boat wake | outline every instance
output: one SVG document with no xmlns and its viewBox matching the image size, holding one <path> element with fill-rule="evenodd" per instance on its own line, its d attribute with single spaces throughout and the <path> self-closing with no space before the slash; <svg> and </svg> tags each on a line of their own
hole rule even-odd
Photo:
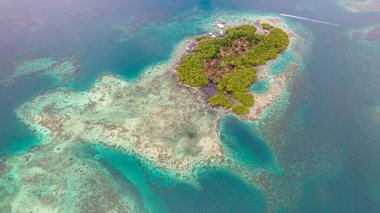
<svg viewBox="0 0 380 213">
<path fill-rule="evenodd" d="M 278 14 L 281 16 L 293 18 L 303 20 L 309 21 L 317 23 L 324 24 L 332 26 L 341 27 L 341 25 L 329 22 L 316 20 L 315 19 L 311 19 L 303 17 L 291 15 L 285 14 Z"/>
</svg>

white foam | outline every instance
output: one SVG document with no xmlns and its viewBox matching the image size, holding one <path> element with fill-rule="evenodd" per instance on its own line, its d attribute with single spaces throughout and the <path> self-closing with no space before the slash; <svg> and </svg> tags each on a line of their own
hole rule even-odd
<svg viewBox="0 0 380 213">
<path fill-rule="evenodd" d="M 341 25 L 334 23 L 324 21 L 314 20 L 316 19 L 311 19 L 303 17 L 291 15 L 285 14 L 278 14 L 281 16 L 293 18 L 303 20 L 309 21 L 317 23 L 324 24 L 332 26 L 341 27 Z"/>
</svg>

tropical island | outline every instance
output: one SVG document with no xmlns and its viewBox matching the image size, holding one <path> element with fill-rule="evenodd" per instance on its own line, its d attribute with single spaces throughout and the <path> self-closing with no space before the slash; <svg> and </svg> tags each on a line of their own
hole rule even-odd
<svg viewBox="0 0 380 213">
<path fill-rule="evenodd" d="M 218 16 L 217 20 L 222 19 L 229 23 L 230 28 L 217 38 L 211 35 L 187 39 L 178 44 L 168 60 L 147 68 L 136 81 L 131 81 L 111 73 L 105 73 L 98 78 L 92 87 L 84 91 L 69 90 L 62 88 L 53 90 L 39 95 L 17 107 L 15 113 L 31 131 L 43 139 L 45 150 L 55 150 L 48 155 L 42 155 L 50 160 L 60 152 L 66 152 L 79 143 L 99 144 L 134 156 L 153 167 L 169 173 L 177 178 L 187 180 L 195 177 L 199 168 L 224 165 L 233 166 L 233 162 L 228 161 L 229 155 L 219 140 L 219 121 L 227 113 L 223 108 L 211 107 L 207 100 L 215 106 L 220 106 L 233 110 L 247 119 L 259 119 L 265 109 L 272 110 L 282 105 L 282 100 L 286 100 L 287 88 L 291 81 L 299 64 L 294 60 L 287 66 L 281 65 L 281 72 L 272 73 L 271 67 L 265 64 L 287 48 L 292 53 L 303 52 L 302 44 L 308 42 L 301 34 L 287 27 L 281 19 L 271 17 L 262 19 L 271 26 L 266 30 L 262 25 L 251 25 L 256 21 L 246 22 L 246 16 L 230 19 L 228 15 L 224 17 Z M 258 85 L 264 81 L 268 87 L 262 92 L 247 90 L 250 85 Z M 76 156 L 64 154 L 68 162 Z M 189 53 L 188 46 L 194 46 L 194 50 Z M 41 162 L 40 158 L 35 158 L 36 165 Z M 204 29 L 208 31 L 212 27 L 208 24 Z M 256 16 L 249 20 L 257 20 Z"/>
<path fill-rule="evenodd" d="M 256 80 L 256 66 L 266 64 L 268 60 L 276 59 L 279 53 L 285 50 L 289 44 L 289 40 L 288 36 L 282 29 L 273 27 L 267 23 L 263 23 L 261 26 L 263 33 L 257 33 L 257 28 L 252 25 L 243 25 L 229 29 L 224 36 L 217 38 L 204 36 L 197 37 L 197 45 L 194 49 L 194 52 L 187 56 L 180 64 L 178 71 L 178 80 L 184 84 L 193 87 L 213 87 L 217 89 L 217 94 L 207 100 L 211 106 L 222 106 L 228 109 L 231 108 L 236 114 L 243 115 L 249 114 L 249 107 L 253 107 L 254 103 L 254 96 L 248 89 Z"/>
</svg>

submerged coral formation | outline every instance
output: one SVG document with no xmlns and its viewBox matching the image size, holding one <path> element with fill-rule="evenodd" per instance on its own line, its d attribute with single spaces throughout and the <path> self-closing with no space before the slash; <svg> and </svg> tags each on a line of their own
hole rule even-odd
<svg viewBox="0 0 380 213">
<path fill-rule="evenodd" d="M 6 204 L 0 204 L 0 210 L 20 210 L 23 206 L 35 212 L 58 212 L 63 208 L 73 212 L 98 210 L 99 211 L 135 212 L 146 207 L 139 193 L 134 194 L 135 190 L 124 180 L 122 187 L 115 187 L 109 179 L 117 180 L 117 170 L 114 175 L 105 169 L 104 171 L 93 162 L 76 156 L 76 145 L 89 143 L 105 145 L 113 150 L 120 150 L 122 154 L 128 153 L 144 162 L 148 162 L 152 167 L 169 173 L 178 178 L 198 175 L 198 169 L 214 164 L 232 167 L 231 172 L 243 173 L 242 168 L 235 167 L 234 162 L 228 162 L 228 151 L 220 141 L 218 134 L 219 119 L 227 112 L 209 106 L 207 101 L 210 96 L 205 89 L 187 87 L 177 82 L 176 66 L 185 56 L 185 47 L 195 43 L 194 38 L 185 44 L 181 44 L 170 60 L 171 61 L 149 67 L 141 77 L 135 81 L 130 81 L 112 74 L 102 75 L 88 91 L 74 91 L 62 88 L 40 95 L 18 107 L 16 111 L 17 115 L 36 135 L 41 136 L 45 142 L 27 153 L 7 160 L 4 164 L 0 164 L 0 175 L 5 178 L 0 181 L 1 192 L 5 199 Z M 268 65 L 257 66 L 256 80 L 268 82 L 268 88 L 259 94 L 254 91 L 254 106 L 245 118 L 257 119 L 266 107 L 275 102 L 286 90 L 289 79 L 297 68 L 293 62 L 280 74 L 272 75 Z M 265 172 L 252 179 L 251 169 L 248 175 L 244 176 L 249 183 L 262 185 L 267 188 L 266 193 L 275 191 L 269 186 L 276 181 L 267 177 Z M 248 17 L 253 22 L 257 17 L 224 15 L 223 19 L 231 18 L 230 26 L 240 26 Z M 272 26 L 286 29 L 291 42 L 300 38 L 285 27 L 280 19 L 272 18 L 268 22 Z M 221 95 L 220 99 L 215 99 L 215 104 L 228 105 L 236 104 Z M 236 93 L 235 98 L 248 106 L 253 105 L 252 101 L 245 102 L 241 97 L 246 95 Z M 234 107 L 237 112 L 246 113 L 244 106 Z M 126 170 L 132 170 L 129 164 Z M 279 200 L 277 195 L 273 200 Z M 146 183 L 142 181 L 146 188 Z"/>
<path fill-rule="evenodd" d="M 65 57 L 60 59 L 56 59 L 52 57 L 45 57 L 41 58 L 28 59 L 23 60 L 14 67 L 12 72 L 10 76 L 3 79 L 6 79 L 4 83 L 10 84 L 20 79 L 25 77 L 29 77 L 35 75 L 39 75 L 43 74 L 48 75 L 61 82 L 62 83 L 72 80 L 78 73 L 80 68 L 80 64 L 78 60 L 74 58 L 67 58 Z"/>
<path fill-rule="evenodd" d="M 369 26 L 362 29 L 356 31 L 352 31 L 351 33 L 351 37 L 354 41 L 363 40 L 363 39 L 369 42 L 374 43 L 380 43 L 380 26 Z"/>
<path fill-rule="evenodd" d="M 60 144 L 68 144 L 82 141 L 102 144 L 131 153 L 163 169 L 175 172 L 181 176 L 186 176 L 199 165 L 222 162 L 225 154 L 222 147 L 218 141 L 218 120 L 224 114 L 223 110 L 213 109 L 208 106 L 207 100 L 209 96 L 203 90 L 184 86 L 176 82 L 177 73 L 172 71 L 187 54 L 182 43 L 169 62 L 150 67 L 137 81 L 130 82 L 112 74 L 103 74 L 91 89 L 81 92 L 62 89 L 53 91 L 40 95 L 17 108 L 17 114 L 29 128 L 43 136 L 45 142 Z M 254 107 L 252 109 L 253 100 L 245 101 L 253 95 L 237 93 L 233 96 L 245 106 L 235 106 L 234 111 L 249 118 L 256 119 L 267 106 L 283 93 L 286 86 L 286 81 L 289 70 L 270 80 L 274 84 L 264 93 L 256 95 Z M 257 75 L 259 80 L 266 79 L 269 74 L 267 66 L 259 66 Z M 215 98 L 215 105 L 225 105 L 231 107 L 233 103 L 221 95 L 220 99 Z M 278 22 L 271 21 L 271 26 L 277 26 Z M 247 112 L 247 106 L 251 107 L 251 111 Z M 194 41 L 187 41 L 187 46 Z M 293 66 L 291 70 L 296 70 Z"/>
<path fill-rule="evenodd" d="M 31 150 L 32 151 L 17 157 L 8 158 L 5 163 L 10 167 L 6 173 L 0 175 L 0 212 L 25 212 L 26 210 L 30 212 L 94 212 L 98 211 L 103 212 L 109 211 L 120 212 L 135 212 L 135 209 L 141 209 L 141 206 L 137 206 L 139 202 L 138 197 L 129 190 L 126 184 L 121 189 L 115 175 L 98 169 L 98 165 L 91 161 L 85 160 L 77 157 L 71 148 L 56 147 L 56 143 L 50 143 Z"/>
<path fill-rule="evenodd" d="M 46 136 L 46 140 L 53 141 L 57 143 L 68 143 L 80 141 L 85 141 L 105 144 L 112 147 L 119 148 L 138 155 L 162 168 L 173 169 L 179 172 L 188 171 L 198 163 L 215 160 L 222 156 L 222 150 L 217 141 L 217 123 L 220 113 L 208 107 L 199 91 L 179 85 L 176 81 L 175 73 L 168 71 L 178 59 L 174 58 L 171 63 L 158 65 L 146 75 L 142 77 L 136 82 L 129 82 L 111 74 L 104 75 L 95 83 L 94 87 L 85 92 L 79 92 L 62 90 L 58 91 L 53 91 L 37 97 L 18 108 L 18 115 L 33 129 Z"/>
<path fill-rule="evenodd" d="M 380 11 L 380 0 L 367 0 L 363 1 L 342 1 L 343 6 L 349 10 L 353 11 L 354 12 L 361 12 L 376 11 Z"/>
</svg>

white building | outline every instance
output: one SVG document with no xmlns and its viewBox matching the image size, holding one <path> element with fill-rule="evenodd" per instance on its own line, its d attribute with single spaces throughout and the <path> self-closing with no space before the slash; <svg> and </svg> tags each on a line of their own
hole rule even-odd
<svg viewBox="0 0 380 213">
<path fill-rule="evenodd" d="M 221 29 L 225 28 L 225 26 L 221 23 L 217 23 L 216 26 Z"/>
</svg>

